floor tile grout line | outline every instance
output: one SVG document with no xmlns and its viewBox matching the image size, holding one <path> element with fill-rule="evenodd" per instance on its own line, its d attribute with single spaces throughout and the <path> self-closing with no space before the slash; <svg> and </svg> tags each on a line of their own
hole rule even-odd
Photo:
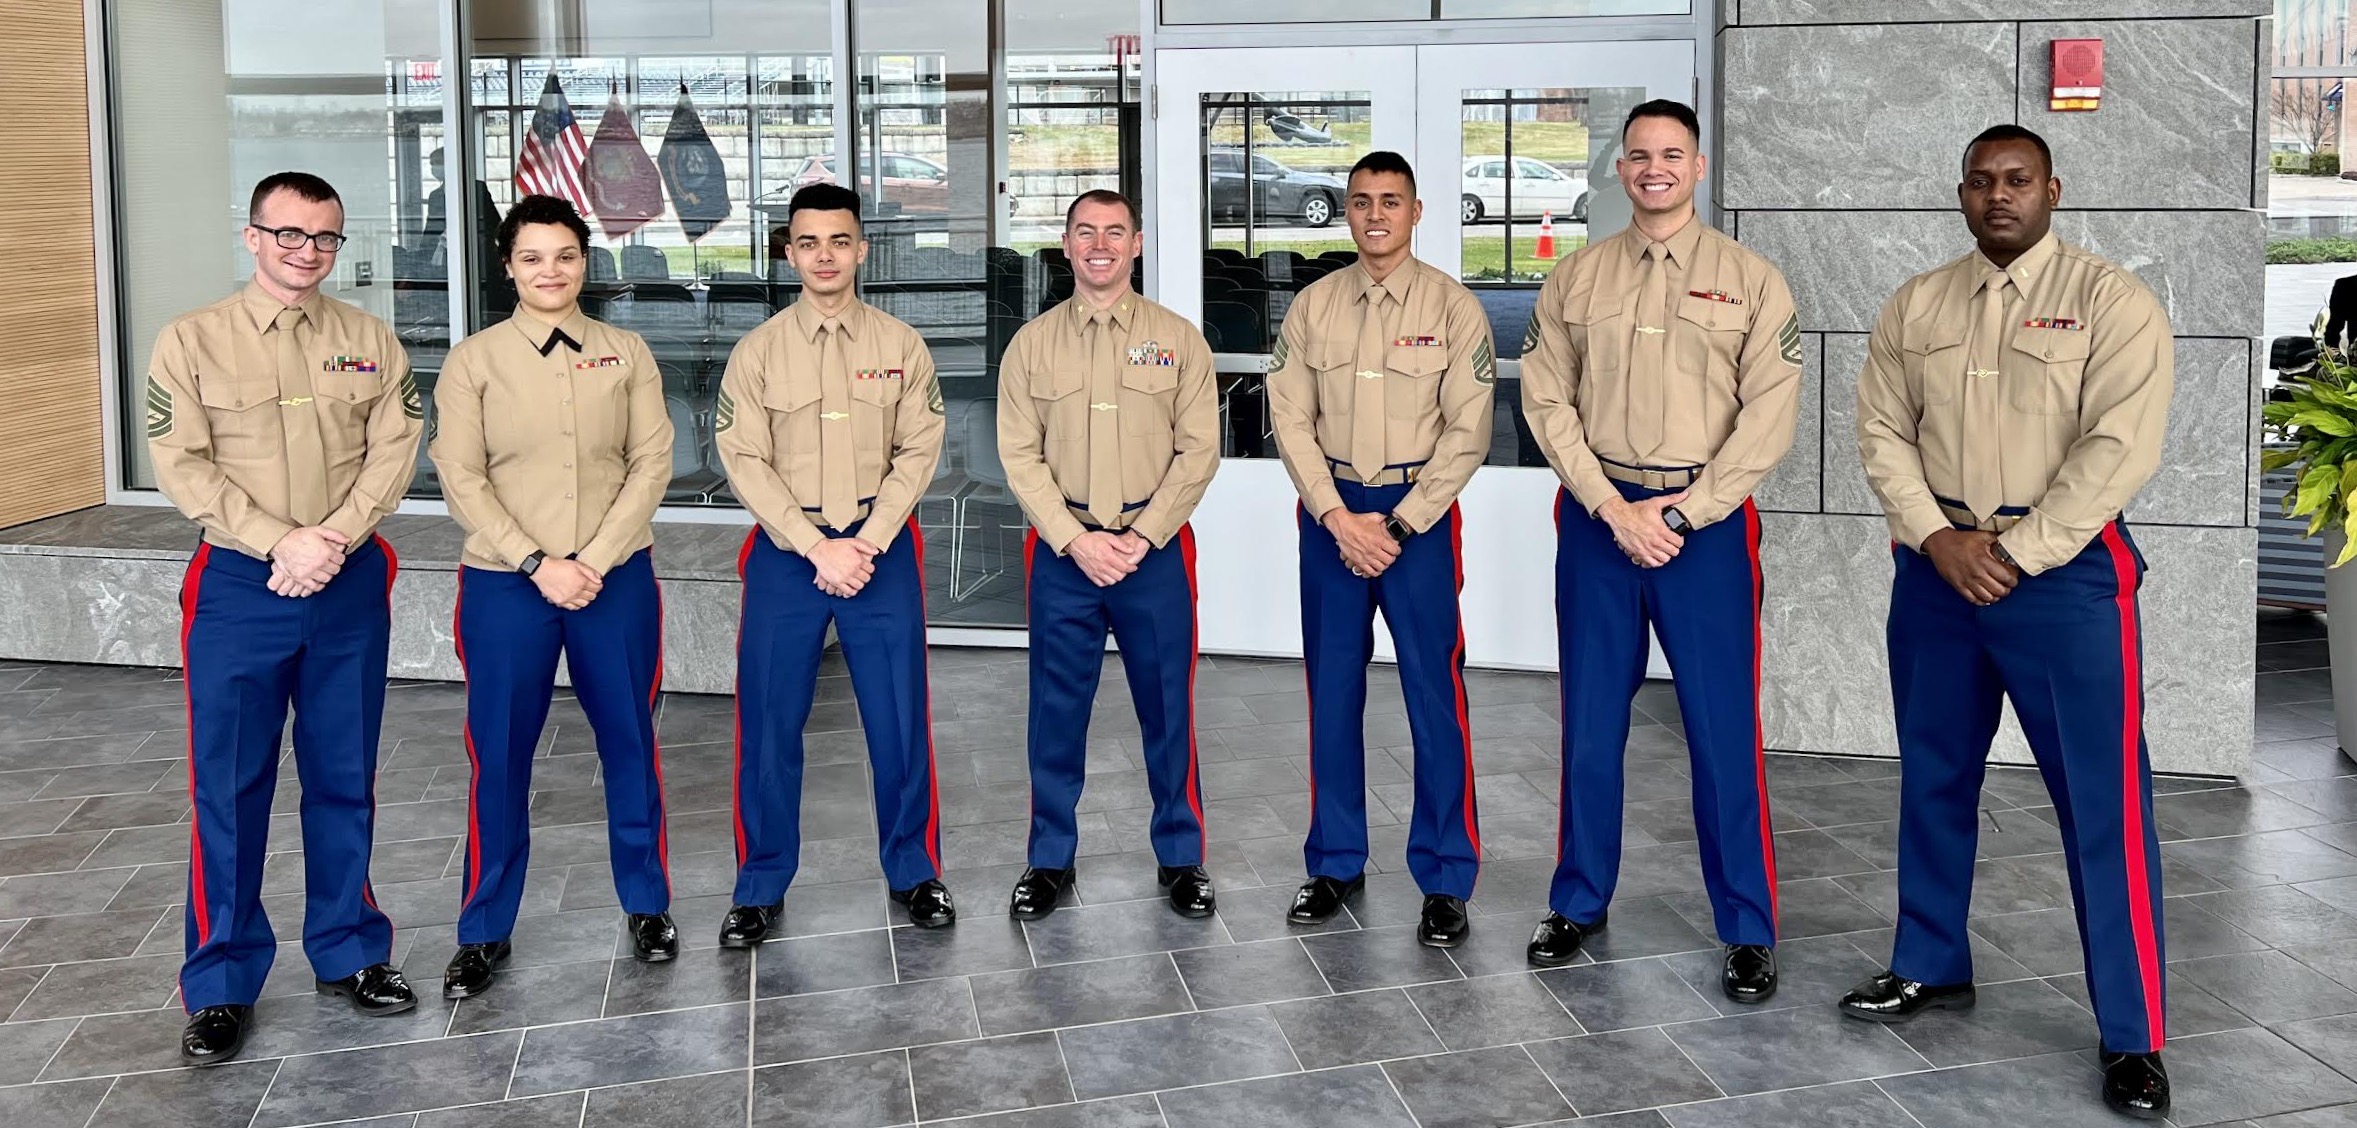
<svg viewBox="0 0 2357 1128">
<path fill-rule="evenodd" d="M 515 1054 L 511 1062 L 510 1074 L 503 1094 L 502 1101 L 514 1099 L 514 1088 L 524 1049 L 533 1027 L 525 1027 L 517 1031 L 518 1041 Z"/>
<path fill-rule="evenodd" d="M 1563 1101 L 1566 1107 L 1572 1110 L 1572 1119 L 1581 1119 L 1583 1114 L 1576 1103 L 1571 1100 L 1570 1096 L 1536 1058 L 1528 1042 L 1515 1043 L 1515 1048 L 1521 1049 L 1542 1078 L 1545 1079 Z"/>
<path fill-rule="evenodd" d="M 60 1040 L 59 1044 L 44 1061 L 41 1068 L 34 1073 L 32 1078 L 36 1081 L 53 1066 L 65 1047 L 81 1029 L 88 1019 L 76 1015 L 74 1027 L 67 1031 L 66 1037 Z"/>
<path fill-rule="evenodd" d="M 1928 1128 L 1918 1116 L 1881 1085 L 1881 1078 L 1869 1079 L 1869 1083 L 1887 1100 L 1896 1107 L 1918 1128 Z"/>
<path fill-rule="evenodd" d="M 287 1058 L 280 1058 L 274 1065 L 271 1077 L 265 1085 L 260 1098 L 257 1102 L 253 1114 L 249 1117 L 247 1128 L 251 1128 L 259 1121 L 262 1111 L 266 1106 L 268 1098 L 278 1077 L 284 1070 Z"/>
<path fill-rule="evenodd" d="M 121 1077 L 110 1078 L 109 1087 L 93 1105 L 82 1124 L 82 1128 L 89 1128 L 96 1121 L 98 1113 L 104 1106 L 106 1101 L 120 1084 Z M 249 1117 L 249 1128 L 251 1124 L 251 1117 Z M 255 1116 L 259 1111 L 258 1104 Z M 265 1099 L 268 1094 L 265 1089 Z"/>
</svg>

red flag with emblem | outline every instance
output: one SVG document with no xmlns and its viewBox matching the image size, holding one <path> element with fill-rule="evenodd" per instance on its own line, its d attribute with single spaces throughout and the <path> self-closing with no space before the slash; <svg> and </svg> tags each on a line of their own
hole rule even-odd
<svg viewBox="0 0 2357 1128">
<path fill-rule="evenodd" d="M 652 158 L 646 153 L 632 123 L 630 114 L 617 93 L 612 94 L 590 146 L 585 168 L 588 193 L 597 221 L 609 239 L 616 239 L 662 215 L 664 203 L 661 175 Z"/>
</svg>

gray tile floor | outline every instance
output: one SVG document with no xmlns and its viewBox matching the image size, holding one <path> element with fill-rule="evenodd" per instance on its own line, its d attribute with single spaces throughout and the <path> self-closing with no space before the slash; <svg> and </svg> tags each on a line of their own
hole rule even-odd
<svg viewBox="0 0 2357 1128">
<path fill-rule="evenodd" d="M 1577 966 L 1533 974 L 1520 957 L 1552 869 L 1557 757 L 1553 679 L 1485 672 L 1470 677 L 1487 860 L 1470 944 L 1448 955 L 1413 944 L 1417 894 L 1400 864 L 1410 781 L 1397 682 L 1377 673 L 1369 778 L 1378 868 L 1351 916 L 1309 933 L 1280 920 L 1302 868 L 1304 704 L 1293 664 L 1212 658 L 1200 670 L 1201 755 L 1222 913 L 1183 922 L 1154 900 L 1144 777 L 1117 662 L 1109 664 L 1082 816 L 1082 905 L 1026 926 L 1003 915 L 1025 849 L 1022 655 L 940 650 L 933 661 L 946 852 L 965 919 L 948 932 L 895 928 L 878 873 L 857 722 L 840 668 L 831 666 L 811 728 L 806 863 L 786 907 L 789 938 L 748 956 L 712 945 L 731 882 L 728 700 L 674 695 L 662 704 L 675 890 L 688 949 L 675 965 L 643 968 L 626 958 L 603 846 L 597 763 L 577 708 L 562 702 L 536 776 L 534 857 L 514 969 L 490 996 L 448 1005 L 435 988 L 452 943 L 466 798 L 458 687 L 403 684 L 389 694 L 375 879 L 403 964 L 426 999 L 413 1015 L 372 1021 L 313 995 L 298 944 L 284 945 L 245 1061 L 201 1074 L 176 1067 L 176 986 L 187 841 L 180 683 L 166 670 L 0 665 L 0 1124 L 521 1128 L 636 1125 L 883 1126 L 916 1122 L 1054 1128 L 1328 1125 L 1896 1126 L 2113 1124 L 2095 1096 L 2094 1039 L 2056 832 L 2034 773 L 1991 775 L 1976 900 L 1981 1006 L 1891 1030 L 1841 1021 L 1830 1002 L 1886 958 L 1893 902 L 1893 764 L 1795 756 L 1773 757 L 1785 932 L 1783 990 L 1768 1008 L 1738 1012 L 1712 989 L 1716 957 L 1694 852 L 1681 733 L 1667 686 L 1648 686 L 1631 752 L 1627 864 L 1612 924 Z M 2320 623 L 2304 615 L 2262 619 L 2259 743 L 2252 786 L 2160 780 L 2177 1122 L 2357 1126 L 2357 768 L 2333 747 Z M 281 935 L 298 934 L 302 879 L 290 763 L 267 878 Z"/>
</svg>

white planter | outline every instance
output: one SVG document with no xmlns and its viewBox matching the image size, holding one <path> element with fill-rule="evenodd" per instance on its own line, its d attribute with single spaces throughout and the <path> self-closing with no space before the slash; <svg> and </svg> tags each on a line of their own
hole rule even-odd
<svg viewBox="0 0 2357 1128">
<path fill-rule="evenodd" d="M 2345 753 L 2357 750 L 2357 559 L 2343 567 L 2326 569 L 2325 580 L 2328 651 L 2331 664 L 2336 734 L 2339 746 Z M 2343 534 L 2335 529 L 2324 534 L 2325 563 L 2338 559 L 2344 542 Z"/>
</svg>

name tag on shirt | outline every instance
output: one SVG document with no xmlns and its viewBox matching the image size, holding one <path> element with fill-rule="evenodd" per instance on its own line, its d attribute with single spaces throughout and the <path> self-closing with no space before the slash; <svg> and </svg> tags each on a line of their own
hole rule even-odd
<svg viewBox="0 0 2357 1128">
<path fill-rule="evenodd" d="M 1443 347 L 1443 343 L 1440 338 L 1433 336 L 1403 336 L 1394 340 L 1393 345 L 1403 347 Z"/>
<path fill-rule="evenodd" d="M 2083 331 L 2085 327 L 2082 323 L 2074 319 L 2062 318 L 2031 318 L 2022 323 L 2024 328 Z"/>
<path fill-rule="evenodd" d="M 1742 299 L 1732 296 L 1721 290 L 1712 290 L 1708 291 L 1689 291 L 1687 296 L 1738 306 L 1743 304 Z"/>
<path fill-rule="evenodd" d="M 338 355 L 323 363 L 322 371 L 334 373 L 374 373 L 380 371 L 377 360 L 363 357 Z"/>
<path fill-rule="evenodd" d="M 1175 366 L 1175 350 L 1161 347 L 1155 342 L 1150 340 L 1144 344 L 1126 349 L 1126 363 L 1131 366 Z"/>
<path fill-rule="evenodd" d="M 623 358 L 616 356 L 602 356 L 597 358 L 576 362 L 574 366 L 575 370 L 582 370 L 622 366 L 626 363 Z"/>
<path fill-rule="evenodd" d="M 898 380 L 904 378 L 904 370 L 896 367 L 891 369 L 864 369 L 854 372 L 854 378 L 862 380 L 885 379 Z"/>
</svg>

